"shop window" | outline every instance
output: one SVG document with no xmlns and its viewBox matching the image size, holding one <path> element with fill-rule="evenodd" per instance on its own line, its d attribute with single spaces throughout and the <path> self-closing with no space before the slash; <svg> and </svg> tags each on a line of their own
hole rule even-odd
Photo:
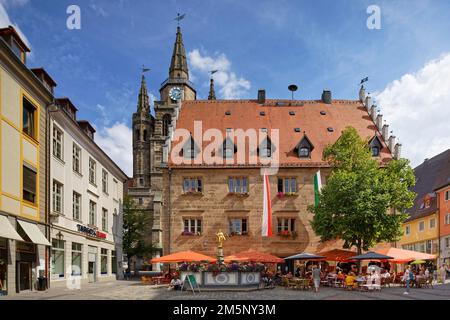
<svg viewBox="0 0 450 320">
<path fill-rule="evenodd" d="M 112 274 L 117 274 L 117 262 L 116 251 L 112 250 L 111 253 L 111 268 Z"/>
<path fill-rule="evenodd" d="M 106 275 L 107 273 L 107 269 L 108 265 L 107 263 L 108 258 L 107 256 L 108 250 L 102 248 L 101 251 L 101 273 L 102 275 Z"/>
<path fill-rule="evenodd" d="M 72 264 L 71 262 L 72 268 L 72 276 L 81 276 L 82 274 L 82 244 L 76 243 L 72 243 Z"/>
<path fill-rule="evenodd" d="M 23 98 L 23 132 L 29 136 L 35 139 L 36 139 L 36 129 L 35 127 L 36 123 L 35 117 L 36 119 L 36 109 L 30 101 L 24 97 Z"/>
<path fill-rule="evenodd" d="M 51 267 L 53 277 L 58 278 L 64 278 L 65 274 L 65 254 L 64 250 L 65 246 L 65 242 L 62 240 L 53 239 L 52 242 L 52 263 Z"/>
<path fill-rule="evenodd" d="M 248 234 L 247 223 L 247 219 L 238 219 L 234 218 L 229 220 L 229 230 L 231 235 L 246 235 Z"/>
<path fill-rule="evenodd" d="M 5 295 L 7 291 L 7 263 L 8 259 L 7 250 L 7 240 L 3 238 L 0 238 L 0 297 L 2 294 Z"/>
<path fill-rule="evenodd" d="M 37 189 L 36 178 L 37 174 L 35 170 L 32 169 L 27 166 L 23 166 L 23 199 L 31 203 L 35 204 L 37 199 L 36 198 L 36 187 Z"/>
<path fill-rule="evenodd" d="M 228 185 L 229 193 L 246 194 L 248 193 L 248 178 L 246 177 L 229 177 L 228 180 Z"/>
</svg>

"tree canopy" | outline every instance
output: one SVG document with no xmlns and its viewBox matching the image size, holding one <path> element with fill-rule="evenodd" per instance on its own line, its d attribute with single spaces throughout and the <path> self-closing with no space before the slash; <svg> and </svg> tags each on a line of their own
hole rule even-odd
<svg viewBox="0 0 450 320">
<path fill-rule="evenodd" d="M 381 166 L 377 158 L 373 158 L 367 140 L 362 139 L 354 128 L 348 127 L 337 141 L 325 149 L 323 156 L 333 167 L 331 174 L 319 195 L 319 204 L 315 206 L 310 206 L 309 209 L 314 215 L 312 226 L 316 234 L 320 236 L 322 242 L 330 240 L 340 239 L 344 241 L 344 248 L 357 247 L 359 253 L 381 242 L 391 242 L 396 241 L 403 235 L 401 226 L 407 217 L 405 210 L 412 207 L 416 194 L 410 190 L 415 183 L 415 175 L 407 159 L 391 160 L 386 166 Z"/>
<path fill-rule="evenodd" d="M 146 241 L 146 234 L 151 226 L 151 217 L 137 207 L 135 203 L 129 196 L 124 198 L 123 205 L 123 251 L 127 254 L 129 263 L 131 257 L 144 258 L 149 258 L 155 249 L 151 244 Z"/>
</svg>

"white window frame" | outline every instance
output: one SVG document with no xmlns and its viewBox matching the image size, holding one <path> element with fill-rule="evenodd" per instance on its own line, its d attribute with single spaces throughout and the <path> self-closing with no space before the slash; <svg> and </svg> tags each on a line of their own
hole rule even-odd
<svg viewBox="0 0 450 320">
<path fill-rule="evenodd" d="M 429 221 L 429 227 L 430 229 L 434 229 L 436 226 L 436 220 L 435 218 L 431 218 Z M 432 224 L 433 221 L 433 226 Z"/>
<path fill-rule="evenodd" d="M 411 231 L 411 227 L 412 226 L 408 225 L 406 226 L 405 227 L 405 235 L 410 235 Z"/>
<path fill-rule="evenodd" d="M 82 276 L 83 272 L 83 244 L 81 243 L 72 242 L 71 259 L 71 264 L 72 268 L 71 273 L 72 276 Z M 80 265 L 81 263 L 80 270 L 80 274 L 74 274 L 73 266 L 74 266 L 73 262 L 74 258 L 74 254 L 79 254 L 80 256 Z M 79 245 L 80 247 L 80 249 L 75 249 L 74 251 L 74 244 Z"/>
<path fill-rule="evenodd" d="M 82 149 L 77 144 L 73 143 L 73 145 L 72 152 L 73 150 L 72 161 L 73 161 L 72 166 L 73 171 L 79 174 L 81 174 L 82 170 Z M 78 164 L 78 169 L 76 166 L 77 162 Z"/>
<path fill-rule="evenodd" d="M 448 238 L 445 238 L 445 246 L 446 248 L 450 248 L 450 237 L 446 237 Z"/>
<path fill-rule="evenodd" d="M 89 225 L 94 226 L 98 225 L 97 224 L 97 205 L 94 201 L 90 200 L 89 203 Z"/>
<path fill-rule="evenodd" d="M 51 270 L 52 278 L 56 278 L 61 279 L 65 278 L 65 273 L 66 269 L 65 262 L 66 264 L 65 246 L 66 244 L 64 240 L 52 239 L 52 244 L 51 251 L 52 249 L 51 256 L 52 256 L 51 261 Z M 54 269 L 54 257 L 56 254 L 56 252 L 62 253 L 62 258 L 63 260 L 62 265 L 62 269 L 63 273 L 57 273 L 59 274 L 53 273 Z M 55 242 L 58 246 L 56 247 L 54 246 Z M 62 249 L 60 246 L 62 243 Z"/>
<path fill-rule="evenodd" d="M 421 221 L 419 221 L 418 225 L 418 229 L 420 233 L 421 232 L 425 231 L 425 221 L 423 220 Z M 421 225 L 423 225 L 423 227 L 421 230 Z"/>
<path fill-rule="evenodd" d="M 96 161 L 92 158 L 89 158 L 89 182 L 94 185 L 96 185 L 96 179 L 97 165 Z"/>
<path fill-rule="evenodd" d="M 108 232 L 108 210 L 106 208 L 102 208 L 102 231 Z"/>
<path fill-rule="evenodd" d="M 203 225 L 202 224 L 202 219 L 196 218 L 184 218 L 183 221 L 183 232 L 190 232 L 196 235 L 199 233 L 201 234 Z"/>
<path fill-rule="evenodd" d="M 63 214 L 63 205 L 64 193 L 63 184 L 62 184 L 55 180 L 53 180 L 52 193 L 52 208 L 53 212 L 60 214 Z M 58 199 L 59 201 L 59 206 L 58 203 Z"/>
<path fill-rule="evenodd" d="M 101 248 L 100 251 L 100 275 L 103 276 L 107 276 L 108 274 L 108 249 L 104 248 Z M 102 266 L 103 260 L 106 256 L 106 272 L 103 272 L 102 270 Z M 106 253 L 102 253 L 105 252 L 106 250 Z"/>
<path fill-rule="evenodd" d="M 295 226 L 296 219 L 292 217 L 280 217 L 282 218 L 277 218 L 277 232 L 280 233 L 283 231 L 287 231 L 291 232 L 291 233 L 296 231 Z M 279 223 L 281 220 L 281 226 Z M 280 226 L 281 228 L 278 227 Z"/>
<path fill-rule="evenodd" d="M 104 169 L 102 169 L 102 192 L 107 195 L 108 195 L 108 182 L 109 176 L 108 172 Z"/>
<path fill-rule="evenodd" d="M 449 225 L 450 223 L 450 213 L 447 213 L 445 216 L 445 222 L 444 220 L 445 224 L 445 225 Z"/>
<path fill-rule="evenodd" d="M 243 177 L 232 176 L 228 177 L 228 189 L 229 193 L 238 194 L 248 194 L 249 190 L 249 181 L 248 177 Z"/>
<path fill-rule="evenodd" d="M 58 159 L 62 161 L 64 161 L 64 147 L 63 149 L 64 143 L 64 134 L 62 130 L 60 129 L 55 125 L 53 125 L 52 142 L 53 140 L 53 155 Z M 59 155 L 58 153 L 59 150 Z"/>
<path fill-rule="evenodd" d="M 445 201 L 450 201 L 450 190 L 446 190 L 444 193 L 444 197 Z"/>
<path fill-rule="evenodd" d="M 73 196 L 72 200 L 73 204 L 72 208 L 73 210 L 73 219 L 77 221 L 81 221 L 82 219 L 82 198 L 81 194 L 77 193 L 78 192 L 73 191 Z M 78 201 L 75 200 L 78 199 Z M 78 209 L 78 210 L 75 209 L 79 208 Z"/>
</svg>

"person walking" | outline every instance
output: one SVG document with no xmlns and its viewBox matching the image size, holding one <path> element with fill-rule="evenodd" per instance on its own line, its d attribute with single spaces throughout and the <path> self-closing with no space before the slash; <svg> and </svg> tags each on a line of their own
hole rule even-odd
<svg viewBox="0 0 450 320">
<path fill-rule="evenodd" d="M 406 286 L 406 290 L 404 293 L 405 295 L 409 295 L 410 287 L 410 283 L 413 278 L 413 274 L 411 270 L 409 265 L 407 265 L 403 276 L 403 280 L 405 281 Z"/>
<path fill-rule="evenodd" d="M 316 267 L 318 266 L 313 266 L 312 274 L 315 290 L 316 293 L 319 292 L 320 283 L 321 277 L 320 279 L 321 273 L 320 268 Z"/>
</svg>

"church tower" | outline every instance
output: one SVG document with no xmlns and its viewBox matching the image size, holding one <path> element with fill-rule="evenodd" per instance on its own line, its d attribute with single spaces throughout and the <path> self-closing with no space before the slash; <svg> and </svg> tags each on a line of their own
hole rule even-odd
<svg viewBox="0 0 450 320">
<path fill-rule="evenodd" d="M 179 100 L 196 100 L 196 92 L 192 84 L 189 80 L 189 73 L 185 49 L 182 34 L 179 25 L 177 28 L 176 38 L 173 50 L 169 71 L 169 76 L 167 80 L 162 83 L 160 90 L 160 100 L 166 103 L 175 103 Z"/>
<path fill-rule="evenodd" d="M 141 86 L 138 99 L 137 110 L 133 115 L 132 123 L 133 131 L 133 185 L 140 188 L 150 188 L 150 168 L 151 164 L 150 151 L 150 138 L 153 133 L 153 118 L 150 113 L 150 106 L 146 83 L 144 74 L 142 75 Z"/>
</svg>

